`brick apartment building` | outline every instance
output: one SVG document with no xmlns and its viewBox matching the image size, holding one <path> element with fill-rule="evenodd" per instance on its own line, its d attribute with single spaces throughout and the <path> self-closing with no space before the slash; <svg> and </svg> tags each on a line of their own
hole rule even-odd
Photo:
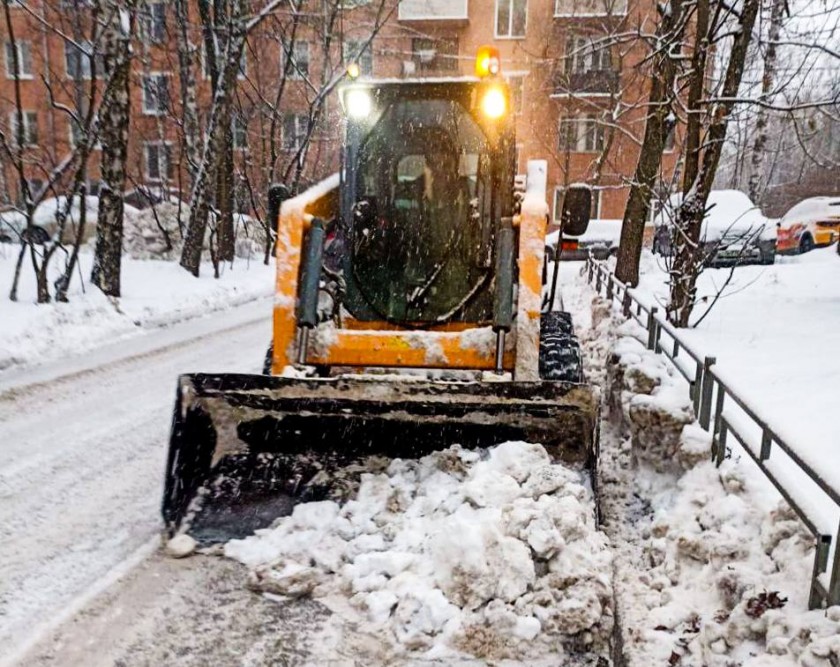
<svg viewBox="0 0 840 667">
<path fill-rule="evenodd" d="M 517 118 L 517 147 L 520 172 L 529 158 L 548 159 L 550 187 L 559 192 L 566 183 L 588 182 L 595 186 L 593 216 L 605 219 L 621 219 L 627 195 L 626 181 L 635 169 L 644 117 L 643 103 L 648 86 L 638 67 L 646 52 L 643 43 L 625 37 L 640 26 L 653 26 L 654 0 L 401 0 L 376 0 L 341 4 L 304 0 L 294 17 L 291 10 L 275 11 L 249 35 L 243 59 L 231 132 L 237 176 L 237 206 L 245 211 L 259 204 L 268 182 L 288 180 L 298 171 L 302 183 L 312 182 L 337 169 L 341 122 L 333 85 L 350 61 L 358 61 L 363 77 L 415 77 L 472 75 L 477 48 L 487 43 L 500 49 L 504 77 L 510 81 Z M 23 114 L 28 176 L 36 189 L 72 150 L 76 134 L 72 113 L 84 112 L 90 98 L 101 94 L 102 82 L 90 73 L 97 68 L 97 46 L 89 41 L 92 29 L 90 0 L 23 0 L 9 9 L 14 39 L 4 17 L 0 17 L 4 64 L 0 74 L 0 130 L 15 127 L 15 90 L 18 83 Z M 129 202 L 143 204 L 136 191 L 187 192 L 181 79 L 174 4 L 155 0 L 141 4 L 133 41 L 132 119 L 129 150 Z M 206 120 L 210 90 L 197 11 L 191 2 L 188 31 L 200 118 Z M 0 201 L 14 202 L 19 190 L 9 163 L 0 167 Z M 93 156 L 89 172 L 89 191 L 97 192 L 97 154 Z M 306 130 L 311 111 L 324 98 L 311 133 Z M 674 153 L 663 156 L 664 171 L 674 169 Z M 18 78 L 12 68 L 12 40 L 18 53 Z"/>
</svg>

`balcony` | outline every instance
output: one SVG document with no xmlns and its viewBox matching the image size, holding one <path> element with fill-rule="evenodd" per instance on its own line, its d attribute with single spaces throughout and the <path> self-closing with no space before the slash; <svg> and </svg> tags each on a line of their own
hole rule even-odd
<svg viewBox="0 0 840 667">
<path fill-rule="evenodd" d="M 398 17 L 399 21 L 468 21 L 468 0 L 402 0 L 399 4 Z"/>
<path fill-rule="evenodd" d="M 603 69 L 577 72 L 560 72 L 555 75 L 552 97 L 571 96 L 603 96 L 619 91 L 619 72 L 613 70 Z"/>
<path fill-rule="evenodd" d="M 625 16 L 627 12 L 627 0 L 555 0 L 555 7 L 554 14 L 555 18 L 574 18 L 597 17 L 608 17 L 612 16 L 621 17 Z"/>
</svg>

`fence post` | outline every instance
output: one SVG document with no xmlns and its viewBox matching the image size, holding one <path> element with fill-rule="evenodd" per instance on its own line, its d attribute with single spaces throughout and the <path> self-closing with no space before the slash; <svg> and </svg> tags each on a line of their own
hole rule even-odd
<svg viewBox="0 0 840 667">
<path fill-rule="evenodd" d="M 832 539 L 830 535 L 818 535 L 816 538 L 817 542 L 816 546 L 809 599 L 809 609 L 816 609 L 821 606 L 822 600 L 818 578 L 820 574 L 826 571 L 828 556 Z"/>
<path fill-rule="evenodd" d="M 596 291 L 600 296 L 602 281 L 602 277 L 601 268 L 602 267 L 598 266 L 596 272 Z"/>
<path fill-rule="evenodd" d="M 587 259 L 588 281 L 591 285 L 593 278 L 593 274 L 594 262 L 592 258 L 588 254 Z"/>
<path fill-rule="evenodd" d="M 770 457 L 771 449 L 771 436 L 766 426 L 764 426 L 762 430 L 762 437 L 760 455 L 760 461 L 766 461 Z"/>
<path fill-rule="evenodd" d="M 606 298 L 611 302 L 613 298 L 613 278 L 612 274 L 607 274 L 607 283 Z"/>
<path fill-rule="evenodd" d="M 828 591 L 827 602 L 827 606 L 831 606 L 840 605 L 840 544 L 835 546 L 833 562 Z M 840 525 L 838 525 L 838 540 L 840 540 Z"/>
<path fill-rule="evenodd" d="M 656 328 L 660 325 L 656 320 L 656 314 L 660 311 L 656 306 L 652 306 L 648 315 L 648 340 L 647 349 L 651 350 L 656 347 Z"/>
<path fill-rule="evenodd" d="M 716 358 L 708 356 L 704 358 L 704 365 L 702 384 L 699 422 L 702 428 L 708 431 L 710 426 L 712 397 L 714 386 L 714 379 L 710 370 L 711 366 L 716 363 Z"/>
<path fill-rule="evenodd" d="M 720 430 L 718 436 L 714 441 L 715 446 L 714 459 L 716 466 L 720 466 L 724 460 L 726 451 L 727 427 L 725 420 L 721 420 Z"/>
<path fill-rule="evenodd" d="M 694 381 L 691 387 L 691 396 L 695 413 L 695 414 L 699 414 L 702 381 L 704 376 L 703 369 L 703 365 L 697 362 Z"/>
</svg>

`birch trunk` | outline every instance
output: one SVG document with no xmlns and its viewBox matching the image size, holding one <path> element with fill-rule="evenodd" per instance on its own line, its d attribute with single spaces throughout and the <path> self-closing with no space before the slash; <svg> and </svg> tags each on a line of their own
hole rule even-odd
<svg viewBox="0 0 840 667">
<path fill-rule="evenodd" d="M 126 164 L 130 111 L 130 96 L 129 91 L 131 58 L 130 37 L 134 11 L 134 0 L 123 0 L 118 3 L 110 3 L 105 13 L 108 23 L 103 36 L 106 85 L 100 110 L 100 138 L 102 146 L 101 169 L 102 182 L 97 221 L 97 234 L 91 281 L 109 296 L 120 297 L 120 281 L 124 206 L 123 199 L 126 177 Z"/>
</svg>

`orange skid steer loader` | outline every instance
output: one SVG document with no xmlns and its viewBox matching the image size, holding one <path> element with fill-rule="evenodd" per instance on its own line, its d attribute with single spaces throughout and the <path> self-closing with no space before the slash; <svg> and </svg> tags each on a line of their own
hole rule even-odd
<svg viewBox="0 0 840 667">
<path fill-rule="evenodd" d="M 283 192 L 275 188 L 269 197 L 277 223 L 277 274 L 272 341 L 264 375 L 192 374 L 179 377 L 166 476 L 163 515 L 169 535 L 186 529 L 203 544 L 243 536 L 289 512 L 296 502 L 329 497 L 344 472 L 370 456 L 414 458 L 457 443 L 465 447 L 485 447 L 512 439 L 542 443 L 557 459 L 582 467 L 592 466 L 596 453 L 597 400 L 583 378 L 578 347 L 567 312 L 551 312 L 543 298 L 546 162 L 529 161 L 524 192 L 516 192 L 513 119 L 509 91 L 491 54 L 476 78 L 349 82 L 340 92 L 345 121 L 341 173 L 278 206 Z M 563 215 L 568 232 L 581 233 L 588 223 L 589 191 L 582 187 L 566 193 Z"/>
</svg>

